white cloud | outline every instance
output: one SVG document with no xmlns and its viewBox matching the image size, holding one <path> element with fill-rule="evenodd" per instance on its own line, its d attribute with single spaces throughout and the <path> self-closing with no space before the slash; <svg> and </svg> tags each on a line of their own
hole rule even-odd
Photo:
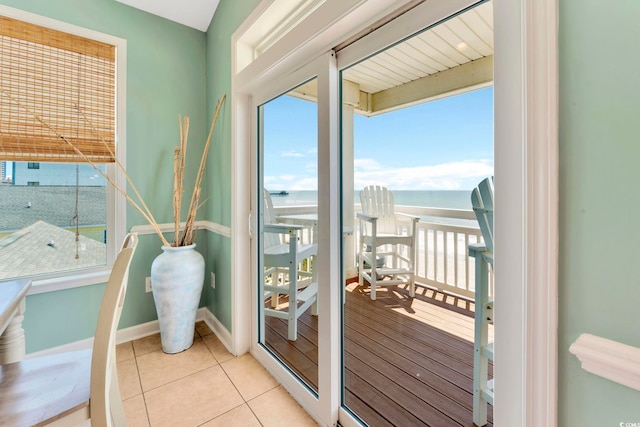
<svg viewBox="0 0 640 427">
<path fill-rule="evenodd" d="M 295 151 L 283 151 L 285 152 L 281 152 L 281 157 L 304 157 L 306 156 L 302 153 Z"/>
<path fill-rule="evenodd" d="M 493 164 L 491 160 L 467 160 L 444 163 L 436 165 L 400 168 L 387 166 L 383 163 L 371 158 L 354 159 L 354 188 L 358 189 L 368 185 L 383 185 L 394 190 L 471 190 L 482 178 L 493 175 Z M 265 176 L 264 181 L 267 188 L 271 190 L 286 190 L 290 191 L 317 190 L 317 173 L 303 173 L 297 174 L 288 174 Z"/>
<path fill-rule="evenodd" d="M 356 189 L 372 184 L 383 185 L 396 190 L 446 190 L 471 189 L 478 181 L 487 176 L 493 175 L 493 163 L 489 160 L 471 160 L 451 162 L 436 165 L 400 168 L 387 166 L 376 160 L 370 159 L 355 159 L 354 164 L 354 183 Z"/>
</svg>

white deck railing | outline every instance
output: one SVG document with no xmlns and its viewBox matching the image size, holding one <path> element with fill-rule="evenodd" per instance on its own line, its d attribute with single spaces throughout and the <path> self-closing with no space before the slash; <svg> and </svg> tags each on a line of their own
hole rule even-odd
<svg viewBox="0 0 640 427">
<path fill-rule="evenodd" d="M 433 288 L 473 299 L 475 288 L 475 259 L 468 256 L 468 244 L 482 242 L 481 232 L 477 224 L 473 211 L 467 210 L 432 208 L 428 208 L 413 206 L 396 206 L 397 211 L 421 217 L 417 230 L 416 281 L 418 285 L 422 284 Z M 317 206 L 295 206 L 293 207 L 275 207 L 277 216 L 281 216 L 311 219 L 315 217 Z M 358 248 L 358 221 L 354 221 L 355 226 L 353 231 L 354 247 Z M 352 257 L 346 257 L 349 263 L 355 267 L 355 252 Z M 300 237 L 305 242 L 312 237 L 309 232 Z M 493 295 L 493 280 L 490 276 L 490 295 Z M 359 211 L 359 204 L 354 208 Z"/>
</svg>

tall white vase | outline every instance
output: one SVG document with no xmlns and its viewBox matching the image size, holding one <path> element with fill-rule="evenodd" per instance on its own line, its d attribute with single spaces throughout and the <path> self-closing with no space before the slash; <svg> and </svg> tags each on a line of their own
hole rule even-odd
<svg viewBox="0 0 640 427">
<path fill-rule="evenodd" d="M 152 264 L 151 271 L 152 290 L 159 321 L 163 353 L 178 353 L 191 347 L 193 343 L 195 321 L 204 282 L 204 260 L 201 254 L 195 250 L 196 244 L 182 247 L 162 247 L 163 253 L 156 257 Z"/>
</svg>

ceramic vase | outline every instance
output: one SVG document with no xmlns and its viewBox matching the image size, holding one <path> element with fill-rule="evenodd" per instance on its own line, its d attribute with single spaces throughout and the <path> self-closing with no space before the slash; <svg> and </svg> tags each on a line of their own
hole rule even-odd
<svg viewBox="0 0 640 427">
<path fill-rule="evenodd" d="M 195 322 L 204 282 L 204 260 L 201 254 L 195 250 L 196 244 L 182 247 L 162 247 L 163 253 L 156 257 L 152 264 L 151 271 L 152 292 L 157 312 L 161 335 L 162 349 L 164 353 L 178 353 L 191 347 L 193 342 Z"/>
</svg>

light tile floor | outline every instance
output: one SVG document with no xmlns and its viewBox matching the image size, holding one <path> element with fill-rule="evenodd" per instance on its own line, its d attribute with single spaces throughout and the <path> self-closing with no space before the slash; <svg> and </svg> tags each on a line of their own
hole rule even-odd
<svg viewBox="0 0 640 427">
<path fill-rule="evenodd" d="M 118 375 L 128 427 L 158 427 L 162 426 L 179 427 L 201 426 L 205 427 L 302 426 L 318 426 L 300 406 L 249 353 L 239 357 L 232 356 L 204 322 L 197 322 L 193 347 L 181 353 L 171 355 L 162 353 L 159 334 L 122 344 L 117 346 L 117 359 Z"/>
</svg>

